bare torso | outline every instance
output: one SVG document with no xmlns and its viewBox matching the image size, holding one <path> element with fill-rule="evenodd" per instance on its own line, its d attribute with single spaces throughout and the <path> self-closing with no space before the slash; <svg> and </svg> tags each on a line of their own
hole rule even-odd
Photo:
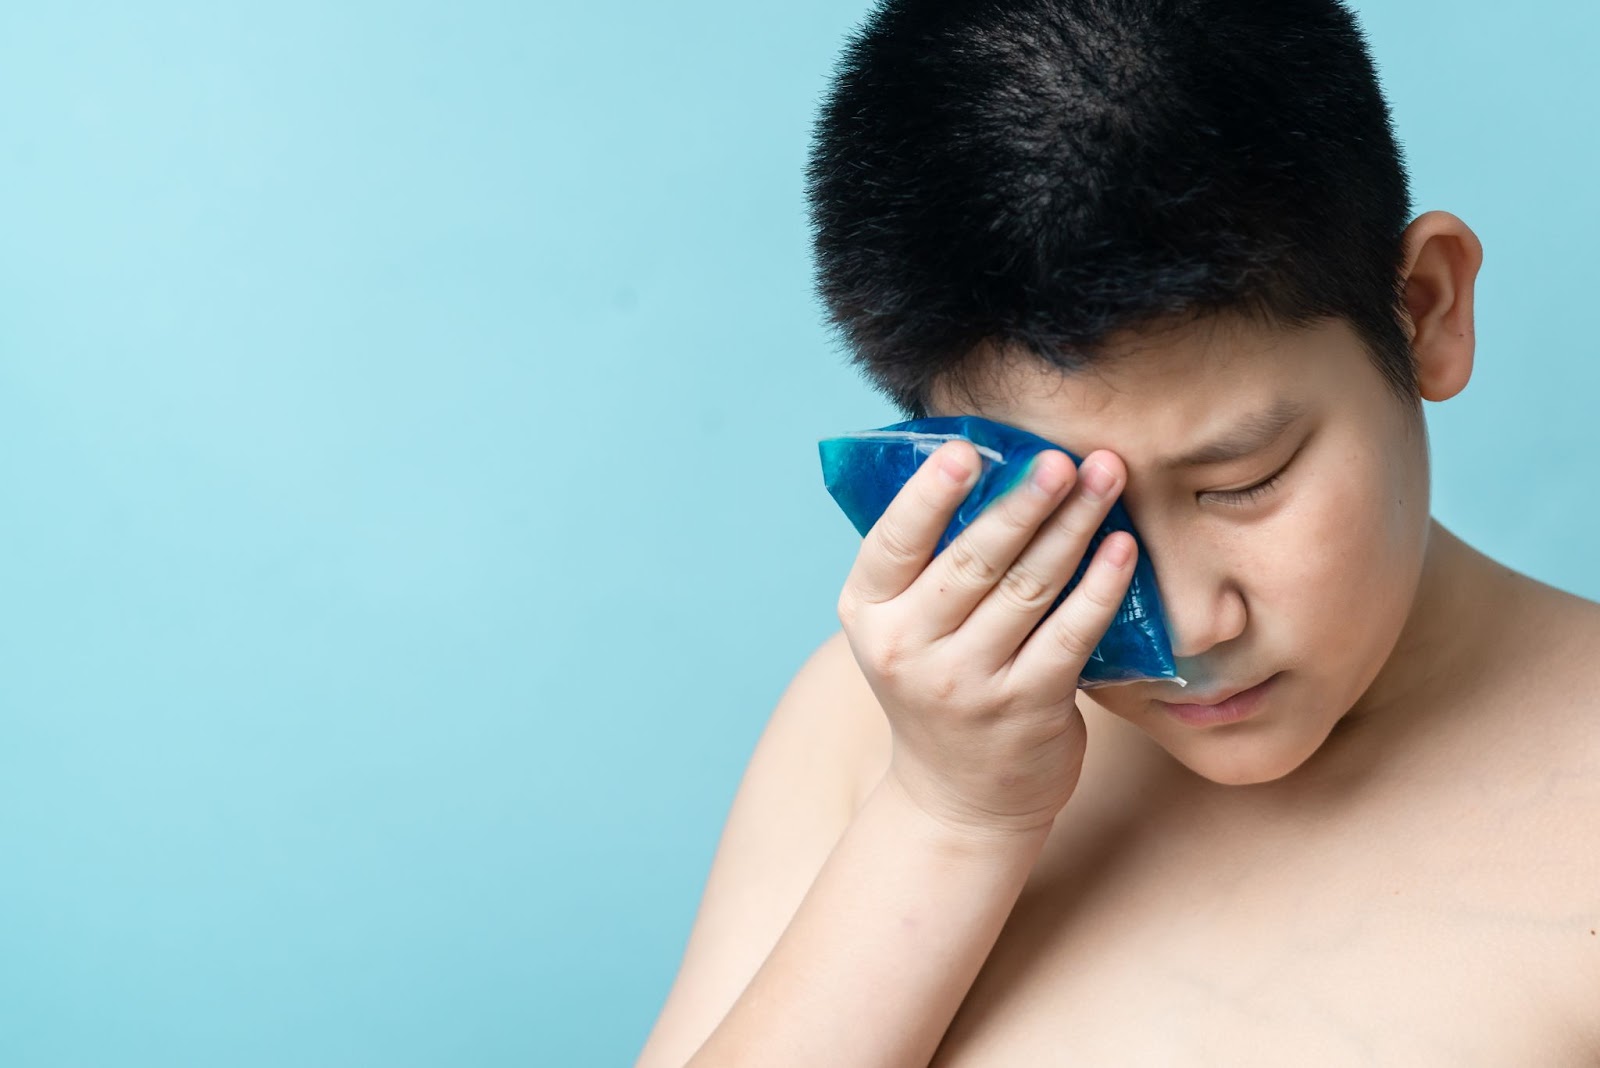
<svg viewBox="0 0 1600 1068">
<path fill-rule="evenodd" d="M 1319 779 L 1311 761 L 1279 783 L 1226 788 L 1188 774 L 1136 727 L 1083 701 L 1090 736 L 1082 776 L 996 944 L 931 1062 L 941 1068 L 1029 1065 L 1230 1065 L 1576 1066 L 1600 1064 L 1600 614 L 1600 607 L 1517 576 L 1521 615 L 1506 627 L 1505 657 L 1442 707 L 1419 713 L 1415 730 L 1352 772 Z M 863 766 L 862 797 L 887 766 L 889 734 L 880 709 Z"/>
</svg>

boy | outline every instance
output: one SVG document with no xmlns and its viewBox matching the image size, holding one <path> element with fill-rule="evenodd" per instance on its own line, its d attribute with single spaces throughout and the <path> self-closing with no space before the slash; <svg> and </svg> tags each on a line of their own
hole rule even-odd
<svg viewBox="0 0 1600 1068">
<path fill-rule="evenodd" d="M 1081 470 L 1056 451 L 936 558 L 934 540 L 970 485 L 978 456 L 968 442 L 948 442 L 923 465 L 865 540 L 838 601 L 842 629 L 810 657 L 775 710 L 736 795 L 678 977 L 639 1065 L 1595 1065 L 1600 1048 L 1600 607 L 1499 565 L 1431 519 L 1424 400 L 1447 401 L 1470 379 L 1479 241 L 1462 220 L 1437 210 L 1412 218 L 1406 174 L 1360 28 L 1337 0 L 891 0 L 858 30 L 821 118 L 808 175 L 822 296 L 856 361 L 908 416 L 974 413 L 1034 431 L 1084 457 Z M 1131 569 L 1132 539 L 1108 537 L 1074 594 L 1045 619 L 1111 500 L 1121 496 L 1155 568 L 1184 688 L 1166 681 L 1075 691 L 1078 672 L 1112 618 Z M 1518 508 L 1520 487 L 1484 486 Z"/>
</svg>

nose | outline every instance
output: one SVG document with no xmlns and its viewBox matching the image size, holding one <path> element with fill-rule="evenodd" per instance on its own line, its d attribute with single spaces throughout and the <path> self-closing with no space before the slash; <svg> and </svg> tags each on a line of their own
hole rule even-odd
<svg viewBox="0 0 1600 1068">
<path fill-rule="evenodd" d="M 1243 591 L 1236 577 L 1226 565 L 1226 555 L 1199 545 L 1190 545 L 1180 548 L 1160 543 L 1146 546 L 1150 554 L 1175 659 L 1181 661 L 1205 656 L 1213 647 L 1238 637 L 1245 629 L 1247 613 Z"/>
</svg>

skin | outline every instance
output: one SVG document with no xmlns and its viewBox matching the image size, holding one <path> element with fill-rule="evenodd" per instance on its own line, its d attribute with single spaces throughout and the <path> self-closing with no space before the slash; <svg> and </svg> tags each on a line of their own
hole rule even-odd
<svg viewBox="0 0 1600 1068">
<path fill-rule="evenodd" d="M 1513 571 L 1461 541 L 1429 515 L 1426 430 L 1385 386 L 1350 333 L 1338 324 L 1278 337 L 1235 322 L 1126 340 L 1127 356 L 1096 373 L 1068 376 L 1015 359 L 996 360 L 977 407 L 955 407 L 1019 425 L 1126 473 L 1123 499 L 1155 566 L 1180 665 L 1203 691 L 1226 691 L 1281 673 L 1252 720 L 1198 730 L 1175 721 L 1151 701 L 1184 692 L 1168 682 L 1079 692 L 1088 738 L 1081 776 L 931 1066 L 1050 1063 L 1066 1055 L 1082 1063 L 1593 1064 L 1600 1055 L 1600 865 L 1593 829 L 1600 818 L 1600 739 L 1595 730 L 1600 607 Z M 1473 364 L 1472 289 L 1483 251 L 1465 222 L 1431 211 L 1407 228 L 1406 296 L 1423 400 L 1446 401 L 1466 386 Z M 1242 415 L 1285 393 L 1315 404 L 1307 420 L 1258 455 L 1213 468 L 1164 473 L 1158 459 L 1196 445 Z M 1275 491 L 1232 510 L 1207 493 L 1255 485 L 1291 459 Z M 883 765 L 883 738 L 868 745 L 867 780 Z"/>
<path fill-rule="evenodd" d="M 1381 749 L 1416 694 L 1440 681 L 1470 677 L 1492 635 L 1462 608 L 1505 577 L 1505 568 L 1461 543 L 1429 516 L 1429 446 L 1419 406 L 1404 405 L 1386 385 L 1349 326 L 1337 319 L 1291 334 L 1232 318 L 1116 340 L 1104 365 L 1072 374 L 1002 351 L 959 391 L 936 389 L 929 414 L 972 412 L 1026 429 L 1123 473 L 1122 498 L 1155 568 L 1179 670 L 1191 693 L 1228 693 L 1278 675 L 1256 716 L 1238 723 L 1196 729 L 1172 718 L 1154 701 L 1181 698 L 1185 690 L 1171 682 L 1139 683 L 1087 691 L 1079 703 L 1087 717 L 1114 716 L 1133 725 L 1196 777 L 1227 787 L 1273 783 L 1298 772 L 1296 783 L 1346 778 Z M 1481 243 L 1455 215 L 1435 210 L 1420 216 L 1405 231 L 1408 327 L 1420 369 L 1421 400 L 1446 401 L 1466 386 L 1473 364 L 1473 284 L 1482 259 Z M 1235 461 L 1168 470 L 1163 462 L 1208 441 L 1282 397 L 1301 403 L 1308 411 L 1275 441 Z M 1281 470 L 1277 483 L 1252 500 L 1228 499 L 1225 492 L 1255 486 Z"/>
<path fill-rule="evenodd" d="M 1229 319 L 1113 339 L 1113 360 L 1073 375 L 997 351 L 955 390 L 933 396 L 931 414 L 971 412 L 1030 429 L 1085 458 L 1081 472 L 1061 453 L 1040 454 L 1049 491 L 1008 493 L 930 562 L 933 543 L 969 484 L 942 481 L 933 461 L 977 459 L 968 442 L 948 442 L 914 476 L 867 537 L 839 601 L 842 627 L 801 668 L 774 712 L 734 801 L 683 964 L 639 1066 L 750 1064 L 996 1065 L 1007 1064 L 1595 1064 L 1600 1051 L 1600 731 L 1599 606 L 1506 568 L 1452 535 L 1430 516 L 1428 446 L 1419 403 L 1455 397 L 1473 369 L 1472 289 L 1483 250 L 1456 216 L 1430 211 L 1406 230 L 1405 296 L 1422 395 L 1408 404 L 1390 392 L 1349 329 L 1336 321 L 1288 334 Z M 1153 562 L 1186 690 L 1166 681 L 1076 692 L 1071 683 L 1117 606 L 1127 568 L 1100 569 L 1109 537 L 1080 587 L 1017 648 L 1075 566 L 1105 506 L 1083 493 L 1097 466 L 1107 468 Z M 1277 441 L 1223 464 L 1169 470 L 1161 465 L 1284 397 L 1308 409 Z M 1201 730 L 1172 720 L 1153 700 L 1239 688 L 1276 676 L 1253 719 Z M 1255 485 L 1283 469 L 1271 492 L 1232 504 L 1218 494 Z"/>
</svg>

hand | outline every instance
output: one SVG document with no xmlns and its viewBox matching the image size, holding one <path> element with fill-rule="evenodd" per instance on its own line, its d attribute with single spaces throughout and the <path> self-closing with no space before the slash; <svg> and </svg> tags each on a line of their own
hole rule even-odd
<svg viewBox="0 0 1600 1068">
<path fill-rule="evenodd" d="M 893 746 L 888 775 L 926 812 L 957 830 L 985 835 L 1029 834 L 1048 828 L 1077 785 L 1087 732 L 1075 699 L 1081 671 L 1120 608 L 1133 572 L 1136 543 L 1126 531 L 1104 539 L 1080 583 L 1042 625 L 1038 623 L 1073 575 L 1122 485 L 1125 473 L 1117 455 L 1103 450 L 1085 457 L 1081 473 L 1059 449 L 1037 454 L 1026 477 L 985 509 L 936 557 L 933 549 L 978 474 L 980 459 L 972 443 L 959 439 L 944 443 L 915 472 L 866 536 L 838 600 L 838 614 L 854 656 L 891 723 Z M 1096 467 L 1110 474 L 1112 483 L 1098 496 L 1086 487 Z"/>
</svg>

